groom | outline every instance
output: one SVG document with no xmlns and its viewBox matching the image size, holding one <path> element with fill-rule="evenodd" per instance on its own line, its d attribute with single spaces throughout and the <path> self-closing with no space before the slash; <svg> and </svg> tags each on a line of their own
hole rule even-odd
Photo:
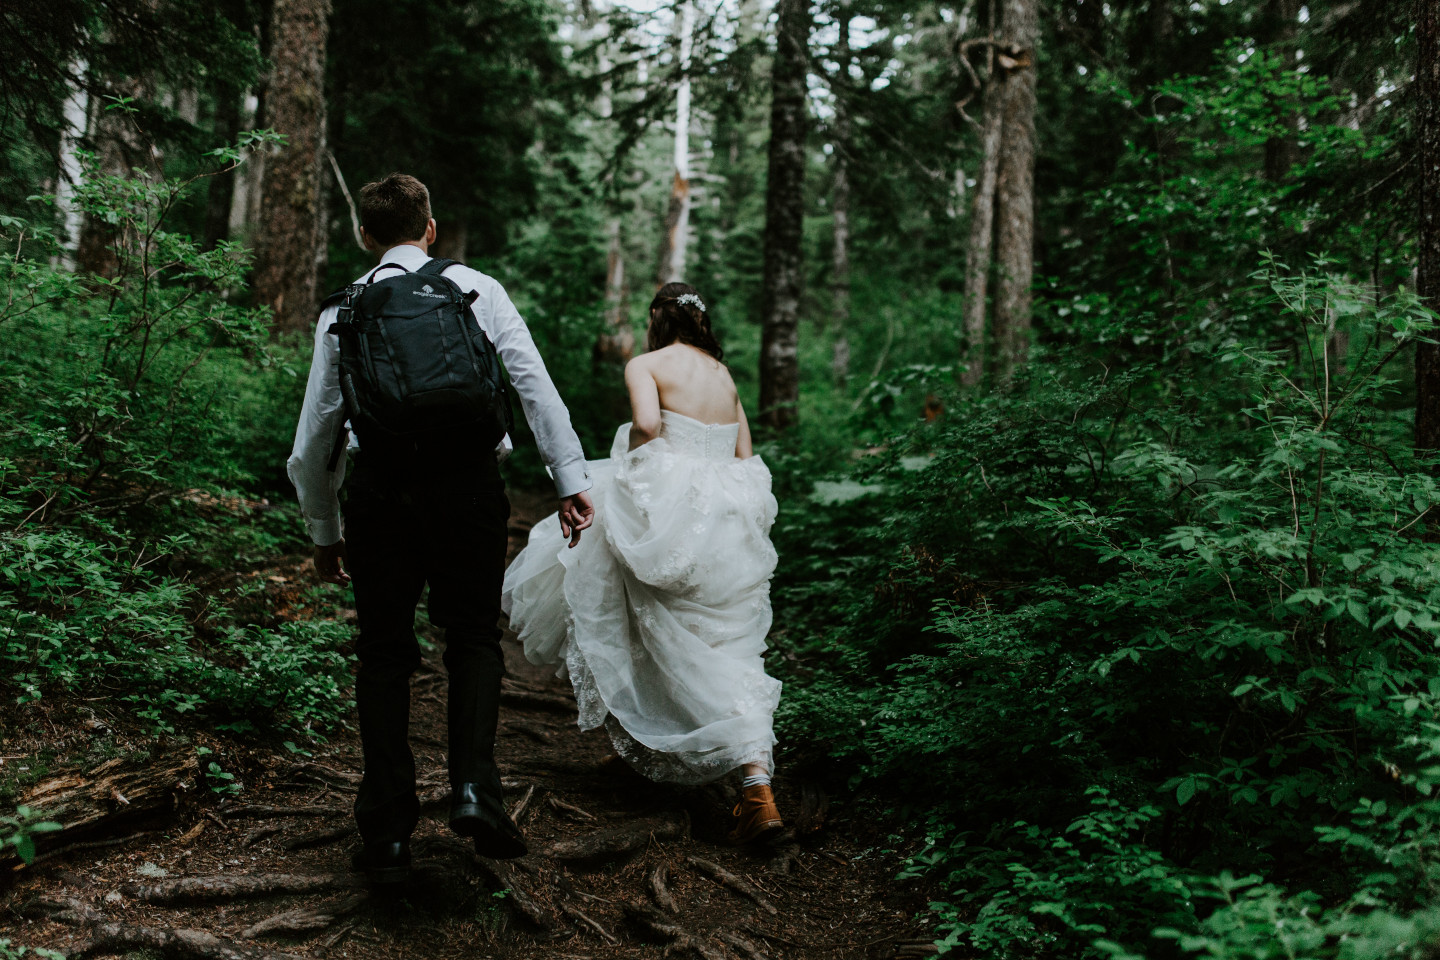
<svg viewBox="0 0 1440 960">
<path fill-rule="evenodd" d="M 408 745 L 409 679 L 422 659 L 414 631 L 415 609 L 427 583 L 429 618 L 444 631 L 448 692 L 449 774 L 452 790 L 450 827 L 474 840 L 476 852 L 495 859 L 525 855 L 524 837 L 505 812 L 493 750 L 504 664 L 497 624 L 506 554 L 509 507 L 497 461 L 511 449 L 508 435 L 493 449 L 482 449 L 476 438 L 446 433 L 409 440 L 359 435 L 347 453 L 354 459 L 342 517 L 338 494 L 346 472 L 345 452 L 336 448 L 347 416 L 338 379 L 339 340 L 331 330 L 340 308 L 332 304 L 320 313 L 306 393 L 287 471 L 297 490 L 307 529 L 314 542 L 316 574 L 329 583 L 352 583 L 358 619 L 356 696 L 365 769 L 354 809 L 363 845 L 355 863 L 374 882 L 397 883 L 409 876 L 409 838 L 418 821 L 414 758 Z M 469 309 L 501 357 L 559 494 L 562 531 L 575 543 L 594 518 L 581 444 L 524 322 L 499 282 L 456 263 L 442 274 L 476 298 Z M 382 266 L 356 282 L 372 282 L 423 268 L 436 235 L 426 187 L 412 176 L 394 173 L 359 190 L 363 240 Z"/>
</svg>

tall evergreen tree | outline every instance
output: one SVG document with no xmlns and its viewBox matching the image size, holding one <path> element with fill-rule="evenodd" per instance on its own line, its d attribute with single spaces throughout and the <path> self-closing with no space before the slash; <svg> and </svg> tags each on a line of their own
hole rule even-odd
<svg viewBox="0 0 1440 960">
<path fill-rule="evenodd" d="M 1416 0 L 1417 65 L 1415 70 L 1419 109 L 1419 237 L 1418 292 L 1430 308 L 1440 311 L 1440 5 L 1431 0 Z M 1440 451 L 1440 345 L 1422 342 L 1417 344 L 1416 371 L 1417 397 L 1415 419 L 1415 443 L 1418 450 Z"/>
<path fill-rule="evenodd" d="M 808 0 L 780 0 L 777 4 L 778 30 L 773 75 L 764 247 L 759 423 L 775 429 L 784 429 L 796 423 L 799 391 L 798 343 L 798 317 L 803 285 L 803 219 L 807 121 L 806 86 L 811 13 Z"/>
</svg>

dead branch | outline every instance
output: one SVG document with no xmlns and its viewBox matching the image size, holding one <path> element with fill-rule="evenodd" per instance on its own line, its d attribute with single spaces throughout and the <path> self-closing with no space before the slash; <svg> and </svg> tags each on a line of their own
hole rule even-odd
<svg viewBox="0 0 1440 960">
<path fill-rule="evenodd" d="M 583 809 L 575 805 L 562 800 L 552 795 L 546 800 L 550 805 L 560 811 L 568 813 L 583 820 L 594 821 L 597 819 L 594 815 Z"/>
<path fill-rule="evenodd" d="M 659 907 L 672 914 L 678 911 L 668 884 L 669 872 L 667 865 L 663 862 L 656 865 L 648 877 L 649 890 Z"/>
<path fill-rule="evenodd" d="M 546 856 L 568 861 L 587 861 L 617 858 L 635 852 L 649 843 L 652 839 L 661 841 L 679 839 L 688 827 L 688 817 L 682 816 L 638 821 L 620 827 L 599 829 L 570 840 L 557 841 L 542 851 Z"/>
<path fill-rule="evenodd" d="M 689 856 L 687 862 L 716 881 L 749 899 L 772 916 L 778 915 L 778 910 L 759 889 L 749 882 L 714 863 L 694 856 Z"/>
<path fill-rule="evenodd" d="M 518 826 L 530 808 L 530 804 L 537 791 L 537 785 L 532 783 L 521 798 L 510 808 L 509 816 Z"/>
<path fill-rule="evenodd" d="M 281 894 L 311 893 L 356 885 L 357 881 L 348 875 L 270 874 L 227 876 L 188 877 L 151 884 L 130 884 L 121 888 L 121 892 L 131 898 L 159 904 L 223 899 L 227 900 Z"/>
</svg>

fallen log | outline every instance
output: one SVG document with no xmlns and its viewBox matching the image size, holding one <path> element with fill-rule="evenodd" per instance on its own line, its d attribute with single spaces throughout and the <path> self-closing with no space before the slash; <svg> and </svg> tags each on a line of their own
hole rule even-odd
<svg viewBox="0 0 1440 960">
<path fill-rule="evenodd" d="M 716 881 L 749 899 L 772 916 L 778 915 L 778 910 L 759 889 L 749 882 L 714 863 L 694 856 L 689 856 L 687 862 Z"/>
<path fill-rule="evenodd" d="M 614 828 L 602 828 L 569 840 L 556 841 L 542 851 L 544 855 L 564 861 L 590 861 L 619 858 L 639 850 L 653 840 L 661 841 L 677 839 L 684 835 L 689 819 L 681 815 L 659 819 L 638 821 Z"/>
<path fill-rule="evenodd" d="M 148 884 L 130 884 L 122 887 L 121 892 L 127 897 L 157 904 L 237 899 L 284 894 L 311 893 L 358 885 L 358 879 L 348 875 L 269 874 L 255 875 L 189 877 Z"/>
<path fill-rule="evenodd" d="M 194 753 L 186 751 L 169 753 L 140 767 L 128 767 L 124 758 L 116 758 L 84 772 L 71 772 L 36 783 L 17 799 L 17 804 L 39 811 L 45 819 L 60 823 L 63 829 L 41 836 L 41 848 L 52 849 L 116 832 L 118 827 L 153 815 L 173 812 L 179 795 L 193 789 L 197 770 Z"/>
</svg>

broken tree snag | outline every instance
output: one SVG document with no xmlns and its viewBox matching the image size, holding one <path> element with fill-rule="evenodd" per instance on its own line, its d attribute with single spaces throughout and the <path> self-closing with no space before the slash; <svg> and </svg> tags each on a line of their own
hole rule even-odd
<svg viewBox="0 0 1440 960">
<path fill-rule="evenodd" d="M 570 905 L 562 903 L 559 908 L 562 913 L 584 926 L 599 934 L 603 939 L 612 944 L 617 944 L 618 940 L 602 925 L 577 908 Z"/>
<path fill-rule="evenodd" d="M 367 896 L 362 892 L 311 907 L 302 907 L 272 916 L 249 927 L 240 934 L 241 939 L 251 939 L 265 934 L 278 933 L 297 933 L 325 929 L 356 910 L 367 901 Z"/>
<path fill-rule="evenodd" d="M 778 910 L 758 888 L 742 878 L 707 860 L 689 856 L 687 862 L 719 883 L 746 897 L 771 915 L 778 915 Z"/>
<path fill-rule="evenodd" d="M 45 819 L 62 823 L 62 830 L 43 835 L 38 844 L 50 849 L 115 832 L 117 827 L 152 815 L 172 812 L 179 794 L 193 788 L 196 769 L 194 753 L 170 753 L 139 768 L 126 768 L 124 759 L 111 760 L 86 772 L 75 772 L 48 779 L 31 787 L 15 802 L 42 812 Z"/>
<path fill-rule="evenodd" d="M 557 841 L 542 851 L 546 856 L 561 860 L 582 862 L 618 858 L 632 853 L 644 847 L 653 839 L 659 841 L 679 839 L 683 835 L 689 820 L 682 815 L 662 819 L 644 820 L 618 827 L 600 829 L 569 840 Z"/>
<path fill-rule="evenodd" d="M 232 876 L 188 877 L 151 884 L 130 884 L 121 888 L 122 893 L 131 898 L 159 904 L 254 897 L 278 894 L 293 894 L 310 893 L 357 885 L 357 880 L 347 875 L 272 874 L 255 876 L 247 875 Z"/>
<path fill-rule="evenodd" d="M 279 806 L 256 804 L 242 804 L 221 811 L 222 816 L 229 818 L 289 817 L 294 816 L 347 816 L 351 812 L 345 808 L 329 806 Z"/>
<path fill-rule="evenodd" d="M 648 883 L 649 889 L 658 906 L 664 910 L 672 914 L 678 911 L 668 884 L 669 874 L 668 865 L 661 863 L 655 866 L 648 876 Z"/>
<path fill-rule="evenodd" d="M 66 954 L 70 960 L 86 955 L 122 953 L 133 950 L 152 950 L 174 957 L 193 958 L 197 960 L 305 960 L 295 955 L 251 947 L 198 930 L 188 929 L 165 929 L 113 923 L 99 923 L 91 928 L 92 939 L 80 949 Z"/>
<path fill-rule="evenodd" d="M 330 843 L 345 839 L 357 833 L 357 826 L 353 823 L 341 825 L 305 833 L 284 841 L 280 846 L 287 851 L 293 851 L 326 845 Z"/>
</svg>

